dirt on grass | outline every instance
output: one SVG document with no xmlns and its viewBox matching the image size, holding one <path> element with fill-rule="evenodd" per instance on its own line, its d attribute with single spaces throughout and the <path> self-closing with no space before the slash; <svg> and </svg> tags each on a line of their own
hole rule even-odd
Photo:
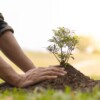
<svg viewBox="0 0 100 100">
<path fill-rule="evenodd" d="M 71 88 L 73 90 L 79 90 L 86 91 L 90 91 L 96 86 L 100 86 L 100 81 L 98 80 L 94 80 L 90 78 L 87 76 L 86 76 L 79 71 L 74 68 L 74 67 L 69 64 L 68 64 L 66 68 L 65 67 L 65 71 L 67 71 L 67 74 L 64 76 L 60 76 L 56 79 L 49 80 L 43 81 L 34 85 L 29 86 L 25 88 L 22 89 L 29 91 L 36 89 L 35 88 L 53 89 L 56 90 L 64 90 L 67 86 Z M 6 83 L 2 83 L 1 85 L 0 83 L 0 90 L 13 89 L 14 87 Z"/>
</svg>

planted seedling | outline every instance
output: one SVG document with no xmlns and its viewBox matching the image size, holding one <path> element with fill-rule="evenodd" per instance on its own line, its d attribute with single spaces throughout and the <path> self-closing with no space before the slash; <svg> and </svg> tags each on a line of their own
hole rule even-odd
<svg viewBox="0 0 100 100">
<path fill-rule="evenodd" d="M 78 43 L 78 36 L 76 36 L 75 32 L 67 28 L 61 27 L 58 28 L 53 30 L 54 35 L 50 40 L 49 38 L 49 42 L 51 42 L 51 46 L 50 44 L 47 48 L 56 58 L 59 62 L 61 66 L 66 66 L 68 63 L 69 58 L 75 59 L 74 58 L 72 55 L 72 52 L 75 48 Z"/>
</svg>

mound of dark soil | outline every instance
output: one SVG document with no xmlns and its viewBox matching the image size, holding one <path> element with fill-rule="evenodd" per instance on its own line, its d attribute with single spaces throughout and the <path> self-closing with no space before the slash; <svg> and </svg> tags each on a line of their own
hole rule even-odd
<svg viewBox="0 0 100 100">
<path fill-rule="evenodd" d="M 51 80 L 47 80 L 36 84 L 25 88 L 23 89 L 32 90 L 33 90 L 37 87 L 41 88 L 40 87 L 47 89 L 49 88 L 57 90 L 64 90 L 67 86 L 71 88 L 73 90 L 77 90 L 79 89 L 83 91 L 92 90 L 93 88 L 94 87 L 99 84 L 100 84 L 100 82 L 98 81 L 94 81 L 96 80 L 91 79 L 83 74 L 79 71 L 77 70 L 72 66 L 68 64 L 66 68 L 64 69 L 68 72 L 67 73 L 65 76 L 61 76 L 56 79 Z M 10 89 L 14 88 L 14 87 L 6 83 L 4 83 L 0 85 L 0 90 Z"/>
</svg>

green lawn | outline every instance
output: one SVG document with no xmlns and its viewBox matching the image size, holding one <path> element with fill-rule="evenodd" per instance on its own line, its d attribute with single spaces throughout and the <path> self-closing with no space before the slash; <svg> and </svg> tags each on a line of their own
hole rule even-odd
<svg viewBox="0 0 100 100">
<path fill-rule="evenodd" d="M 47 90 L 41 90 L 41 92 L 37 92 L 37 90 L 35 90 L 32 92 L 28 92 L 20 90 L 15 89 L 12 91 L 8 91 L 8 90 L 1 93 L 0 94 L 0 100 L 100 100 L 100 91 L 99 91 L 96 89 L 93 90 L 95 91 L 88 93 L 90 92 L 83 92 L 85 93 L 80 92 L 76 92 L 74 90 L 74 92 L 69 89 L 70 88 L 65 88 L 67 89 L 63 92 L 61 91 Z"/>
</svg>

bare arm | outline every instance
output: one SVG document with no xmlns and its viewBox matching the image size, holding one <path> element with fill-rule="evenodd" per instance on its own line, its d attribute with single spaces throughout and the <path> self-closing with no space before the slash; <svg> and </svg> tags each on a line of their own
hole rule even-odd
<svg viewBox="0 0 100 100">
<path fill-rule="evenodd" d="M 15 72 L 9 64 L 7 64 L 0 56 L 0 78 L 1 78 L 10 84 L 14 85 L 15 87 L 21 78 L 21 76 Z"/>
<path fill-rule="evenodd" d="M 21 75 L 16 73 L 9 64 L 7 64 L 0 56 L 0 78 L 1 78 L 10 84 L 17 87 L 25 87 L 30 85 L 35 84 L 41 81 L 49 79 L 54 79 L 58 77 L 56 76 L 62 76 L 66 74 L 67 73 L 63 70 L 65 69 L 53 67 L 43 68 L 35 68 L 28 71 L 24 74 Z"/>
<path fill-rule="evenodd" d="M 17 42 L 11 31 L 5 31 L 5 32 L 0 38 L 0 47 L 3 53 L 12 61 L 25 72 L 35 67 L 33 63 L 32 63 L 30 59 L 29 61 L 29 58 L 25 56 L 25 55 Z"/>
<path fill-rule="evenodd" d="M 4 54 L 10 59 L 19 67 L 24 71 L 26 72 L 25 74 L 21 75 L 17 74 L 11 67 L 12 66 L 8 65 L 0 56 L 0 77 L 7 82 L 17 87 L 25 87 L 39 82 L 44 80 L 57 78 L 58 75 L 62 76 L 66 74 L 67 73 L 63 70 L 65 69 L 53 67 L 43 68 L 33 68 L 35 67 L 33 63 L 26 57 L 16 40 L 12 33 L 13 31 L 11 27 L 5 22 L 3 17 L 1 13 L 0 14 L 0 47 Z"/>
</svg>

